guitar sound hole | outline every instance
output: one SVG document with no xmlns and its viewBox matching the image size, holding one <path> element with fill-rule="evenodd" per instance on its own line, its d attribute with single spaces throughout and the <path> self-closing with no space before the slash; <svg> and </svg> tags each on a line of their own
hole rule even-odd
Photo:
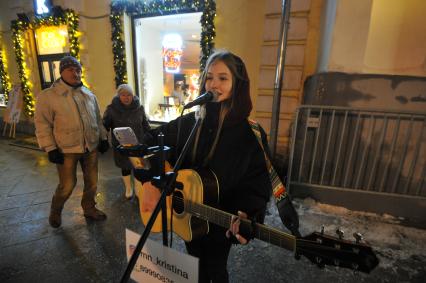
<svg viewBox="0 0 426 283">
<path fill-rule="evenodd" d="M 184 199 L 182 192 L 178 191 L 175 191 L 173 194 L 174 198 L 173 199 L 173 207 L 174 211 L 178 214 L 180 214 L 184 212 L 184 204 L 183 197 Z"/>
</svg>

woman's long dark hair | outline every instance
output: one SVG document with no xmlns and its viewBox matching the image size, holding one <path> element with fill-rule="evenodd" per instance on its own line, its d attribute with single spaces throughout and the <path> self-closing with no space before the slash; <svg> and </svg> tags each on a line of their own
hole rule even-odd
<svg viewBox="0 0 426 283">
<path fill-rule="evenodd" d="M 248 117 L 252 109 L 252 102 L 250 96 L 250 82 L 245 65 L 241 58 L 225 50 L 219 50 L 212 54 L 207 61 L 205 69 L 201 76 L 200 89 L 201 94 L 206 92 L 205 85 L 208 70 L 210 66 L 218 61 L 223 62 L 230 70 L 233 76 L 233 83 L 231 99 L 223 102 L 229 109 L 225 120 L 233 123 L 238 122 Z"/>
<path fill-rule="evenodd" d="M 200 89 L 200 94 L 205 93 L 206 91 L 205 87 L 207 75 L 210 66 L 220 61 L 224 63 L 229 69 L 233 77 L 233 81 L 231 98 L 221 103 L 221 110 L 219 116 L 219 123 L 217 132 L 214 141 L 208 154 L 203 163 L 203 165 L 207 165 L 214 153 L 218 142 L 222 127 L 223 126 L 237 124 L 243 120 L 247 119 L 252 109 L 252 104 L 250 96 L 250 84 L 249 79 L 245 65 L 241 58 L 228 51 L 222 50 L 213 53 L 207 61 L 205 69 L 201 76 Z M 201 131 L 201 126 L 196 133 L 195 144 L 192 151 L 192 162 L 194 163 Z"/>
</svg>

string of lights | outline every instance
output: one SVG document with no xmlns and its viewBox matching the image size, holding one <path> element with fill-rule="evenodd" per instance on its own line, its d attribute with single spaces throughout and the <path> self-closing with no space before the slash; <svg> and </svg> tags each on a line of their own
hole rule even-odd
<svg viewBox="0 0 426 283">
<path fill-rule="evenodd" d="M 5 56 L 4 55 L 3 49 L 0 48 L 0 78 L 2 85 L 2 89 L 4 90 L 5 100 L 6 104 L 8 100 L 8 96 L 10 89 L 11 91 L 11 84 L 10 79 L 7 72 L 7 61 Z"/>
<path fill-rule="evenodd" d="M 31 90 L 32 86 L 29 80 L 29 70 L 26 65 L 25 54 L 23 49 L 24 45 L 24 36 L 28 29 L 36 29 L 45 26 L 52 26 L 67 25 L 70 48 L 70 54 L 80 60 L 79 53 L 80 49 L 78 36 L 79 36 L 78 28 L 79 24 L 79 19 L 73 10 L 67 9 L 55 14 L 43 17 L 36 17 L 32 23 L 28 20 L 20 19 L 12 21 L 11 25 L 13 45 L 15 52 L 19 76 L 24 97 L 24 109 L 26 114 L 31 118 L 34 114 L 34 96 Z"/>
<path fill-rule="evenodd" d="M 214 0 L 172 0 L 152 1 L 148 3 L 140 1 L 130 2 L 123 0 L 112 1 L 110 8 L 111 11 L 110 20 L 112 31 L 112 40 L 114 60 L 115 80 L 116 86 L 127 82 L 127 77 L 124 42 L 123 35 L 123 22 L 122 17 L 124 12 L 131 16 L 153 16 L 175 14 L 186 12 L 202 12 L 200 23 L 202 28 L 200 44 L 201 49 L 200 64 L 200 72 L 204 69 L 207 60 L 214 47 L 215 30 L 214 21 L 216 14 L 216 5 Z"/>
<path fill-rule="evenodd" d="M 22 90 L 24 97 L 24 112 L 31 117 L 33 116 L 34 112 L 34 97 L 30 90 L 31 84 L 28 79 L 28 75 L 29 71 L 26 65 L 25 60 L 25 54 L 23 49 L 24 43 L 24 34 L 30 26 L 29 22 L 21 20 L 14 20 L 11 25 L 12 31 L 12 37 L 13 45 L 15 52 L 16 60 L 18 68 L 18 73 L 21 83 Z"/>
</svg>

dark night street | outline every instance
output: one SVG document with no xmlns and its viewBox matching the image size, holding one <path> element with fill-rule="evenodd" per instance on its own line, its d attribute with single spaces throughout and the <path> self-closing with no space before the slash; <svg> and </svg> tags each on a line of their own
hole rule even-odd
<svg viewBox="0 0 426 283">
<path fill-rule="evenodd" d="M 113 164 L 111 151 L 100 158 L 100 177 L 97 200 L 99 207 L 109 215 L 107 221 L 100 223 L 86 222 L 80 204 L 82 189 L 82 174 L 78 172 L 78 183 L 71 198 L 66 204 L 63 215 L 63 225 L 58 229 L 51 228 L 47 221 L 52 193 L 56 185 L 57 179 L 54 166 L 48 162 L 45 153 L 37 150 L 9 145 L 12 141 L 3 137 L 0 141 L 0 224 L 2 228 L 0 234 L 0 282 L 118 282 L 126 267 L 125 248 L 125 229 L 128 228 L 141 234 L 144 228 L 139 217 L 137 200 L 128 201 L 124 200 L 120 172 Z M 331 234 L 340 226 L 345 232 L 345 238 L 351 239 L 354 232 L 362 233 L 366 241 L 372 246 L 380 261 L 379 266 L 369 274 L 360 273 L 347 269 L 331 267 L 320 269 L 305 258 L 296 261 L 291 252 L 276 247 L 258 240 L 254 240 L 246 246 L 234 246 L 228 264 L 231 282 L 423 282 L 426 277 L 426 230 L 401 225 L 402 220 L 389 215 L 379 215 L 370 213 L 349 211 L 343 208 L 317 203 L 311 199 L 295 199 L 295 205 L 301 218 L 301 231 L 303 235 L 319 230 L 323 224 L 326 233 Z M 278 216 L 276 208 L 273 204 L 269 209 L 266 224 L 280 229 L 284 229 Z M 183 242 L 174 236 L 174 248 L 184 252 Z M 152 239 L 161 241 L 161 235 L 152 235 Z"/>
</svg>

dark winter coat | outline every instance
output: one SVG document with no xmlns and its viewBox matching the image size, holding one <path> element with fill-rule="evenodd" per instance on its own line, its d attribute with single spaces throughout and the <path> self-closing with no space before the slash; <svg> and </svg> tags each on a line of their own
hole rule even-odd
<svg viewBox="0 0 426 283">
<path fill-rule="evenodd" d="M 213 206 L 236 215 L 238 211 L 246 212 L 250 218 L 254 218 L 262 222 L 267 203 L 270 197 L 271 185 L 263 151 L 247 119 L 239 119 L 227 122 L 226 117 L 215 151 L 206 167 L 214 172 L 217 178 L 219 187 L 219 203 Z M 188 253 L 199 258 L 200 262 L 199 268 L 200 282 L 206 282 L 212 278 L 219 278 L 218 282 L 227 282 L 228 275 L 226 269 L 228 257 L 232 242 L 225 236 L 226 228 L 209 223 L 209 233 L 185 243 Z M 215 136 L 218 129 L 219 103 L 208 103 L 207 114 L 204 119 L 199 137 L 195 161 L 192 164 L 191 151 L 195 145 L 190 145 L 190 151 L 185 157 L 182 168 L 190 168 L 203 167 L 204 159 L 208 154 L 214 142 Z M 179 140 L 177 146 L 177 153 L 180 153 L 195 123 L 195 113 L 190 113 L 151 131 L 146 136 L 146 140 L 156 141 L 157 134 L 161 131 L 164 135 L 166 145 L 174 148 L 177 142 L 178 131 L 180 127 Z M 171 160 L 172 164 L 176 159 L 175 150 L 171 150 Z M 248 239 L 249 235 L 239 232 Z"/>
<path fill-rule="evenodd" d="M 208 60 L 206 69 L 217 61 L 223 61 L 233 73 L 231 97 L 218 103 L 206 103 L 206 115 L 202 122 L 196 146 L 190 145 L 190 152 L 186 155 L 181 168 L 206 167 L 215 173 L 219 187 L 219 203 L 213 206 L 236 215 L 238 211 L 246 212 L 248 216 L 262 220 L 271 191 L 271 184 L 263 150 L 256 137 L 247 119 L 252 109 L 252 103 L 250 97 L 250 83 L 244 63 L 239 57 L 225 51 L 214 53 Z M 199 258 L 199 266 L 200 282 L 228 282 L 227 260 L 232 242 L 225 235 L 227 227 L 221 227 L 210 223 L 208 234 L 186 243 L 188 253 Z M 165 144 L 176 149 L 171 151 L 172 155 L 169 161 L 174 162 L 181 151 L 196 121 L 194 113 L 190 113 L 152 131 L 146 136 L 146 140 L 157 143 L 157 134 L 161 131 L 164 135 Z M 208 76 L 204 72 L 200 85 L 200 93 L 205 93 Z M 222 109 L 227 112 L 218 136 L 219 117 Z M 215 143 L 215 137 L 218 137 L 214 153 L 209 160 L 205 160 Z M 253 236 L 249 231 L 238 231 L 247 239 Z M 196 147 L 195 160 L 193 163 L 192 152 Z M 137 169 L 134 176 L 140 179 L 139 174 Z M 264 132 L 261 139 L 266 139 Z"/>
<path fill-rule="evenodd" d="M 225 122 L 214 155 L 207 165 L 216 175 L 219 182 L 220 198 L 219 208 L 234 214 L 239 210 L 247 213 L 249 217 L 262 216 L 270 197 L 271 185 L 263 151 L 247 120 L 243 119 L 237 122 L 229 123 Z M 176 159 L 176 153 L 180 153 L 186 141 L 195 122 L 194 113 L 190 113 L 151 131 L 145 137 L 145 142 L 152 145 L 156 143 L 156 137 L 160 131 L 165 135 L 165 145 L 173 147 L 171 159 L 172 164 Z M 191 155 L 192 145 L 184 160 L 182 168 L 188 168 L 201 167 L 205 157 L 207 156 L 212 145 L 217 131 L 219 103 L 210 103 L 207 108 L 207 114 L 202 126 L 196 157 L 195 164 L 191 164 Z M 179 119 L 181 123 L 179 143 L 176 152 L 175 148 L 177 139 Z M 267 139 L 263 131 L 263 138 Z"/>
<path fill-rule="evenodd" d="M 150 127 L 143 106 L 141 106 L 138 97 L 134 96 L 131 104 L 127 107 L 121 103 L 117 95 L 113 99 L 111 104 L 107 106 L 103 116 L 103 123 L 108 132 L 117 127 L 131 127 L 139 141 L 142 141 L 145 132 L 149 131 Z M 114 158 L 116 166 L 122 169 L 132 169 L 132 166 L 127 157 L 118 152 L 116 149 L 119 143 L 113 134 L 111 134 L 114 151 Z"/>
</svg>

